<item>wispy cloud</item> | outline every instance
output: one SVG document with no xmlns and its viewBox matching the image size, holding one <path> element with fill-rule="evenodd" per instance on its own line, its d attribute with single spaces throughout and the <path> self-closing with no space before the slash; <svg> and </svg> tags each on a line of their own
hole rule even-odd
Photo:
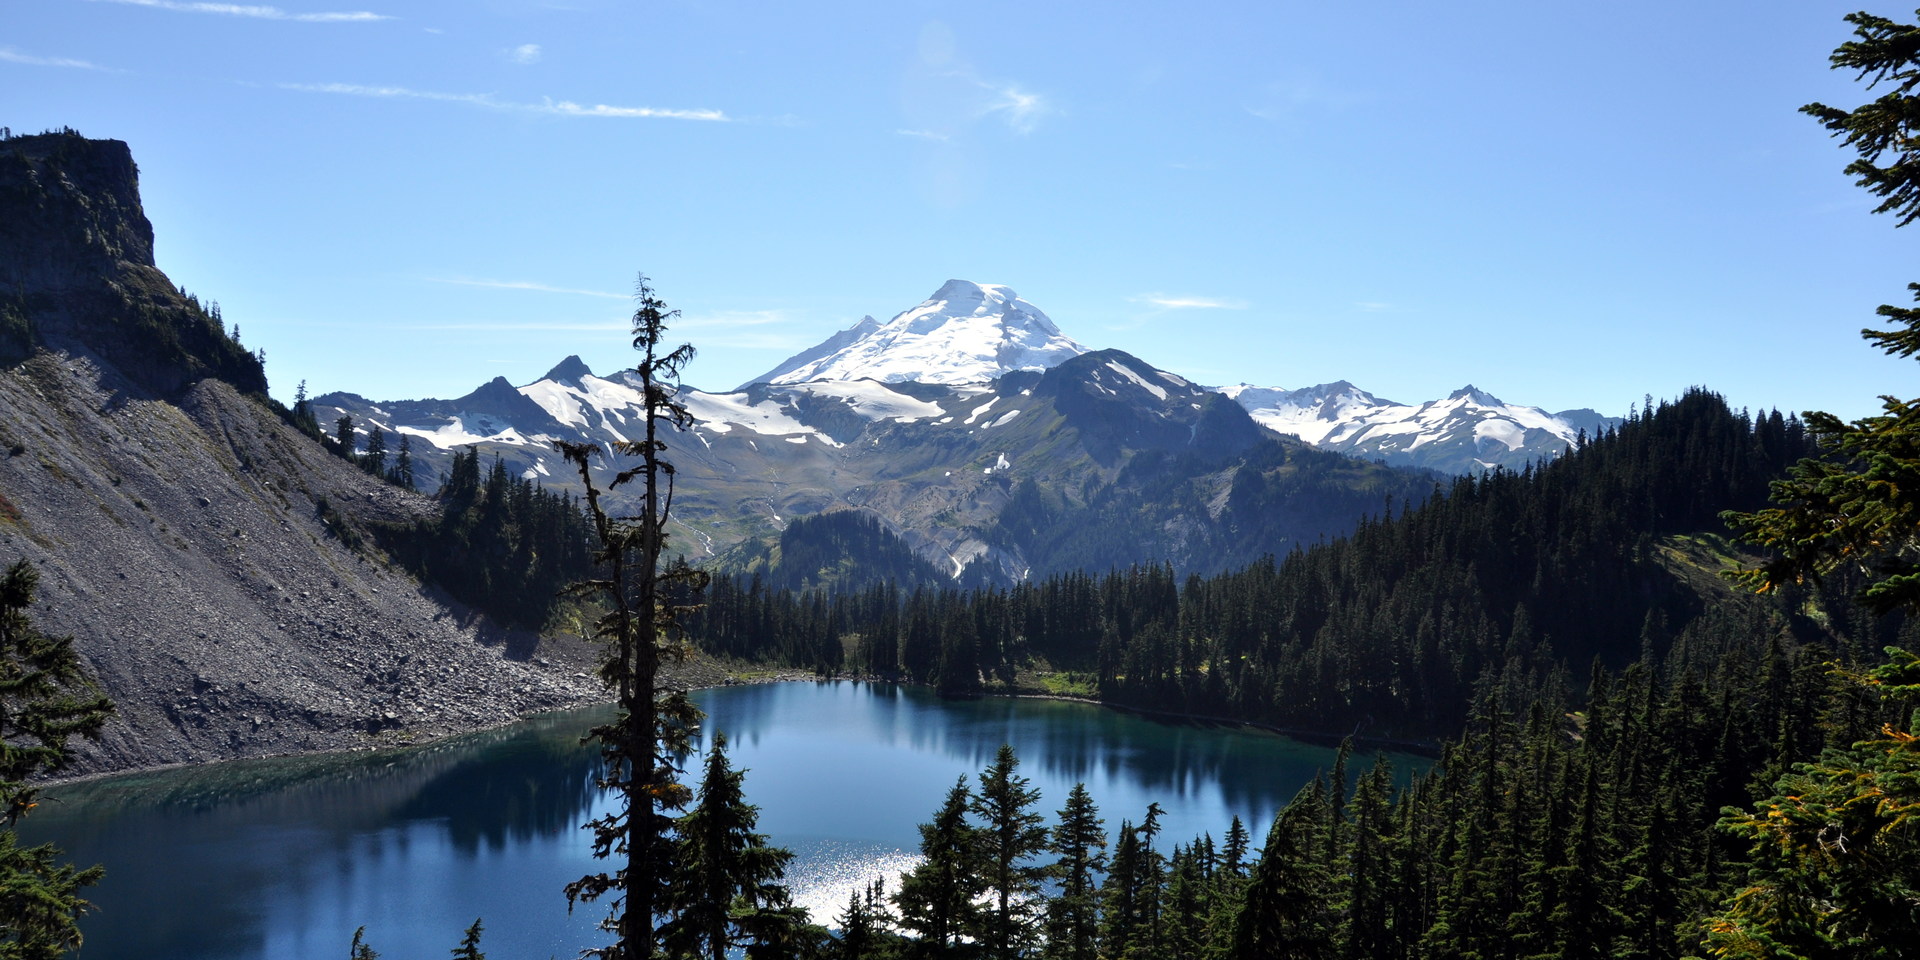
<svg viewBox="0 0 1920 960">
<path fill-rule="evenodd" d="M 722 311 L 679 317 L 670 324 L 670 332 L 699 331 L 700 346 L 793 351 L 811 344 L 794 333 L 791 312 L 779 309 Z M 401 329 L 439 331 L 593 333 L 629 331 L 629 318 L 603 320 L 429 321 L 396 325 Z M 606 298 L 629 299 L 626 295 L 553 287 L 542 284 L 460 278 L 426 278 L 434 282 L 491 288 L 588 295 Z"/>
<path fill-rule="evenodd" d="M 792 319 L 788 311 L 780 309 L 765 309 L 745 311 L 720 311 L 702 314 L 682 316 L 674 325 L 679 328 L 692 328 L 707 329 L 755 327 L 786 323 Z"/>
<path fill-rule="evenodd" d="M 1024 91 L 1013 85 L 995 85 L 982 82 L 981 86 L 996 93 L 996 98 L 986 106 L 986 114 L 1001 114 L 1010 128 L 1021 134 L 1032 133 L 1041 118 L 1052 112 L 1052 106 L 1040 95 Z"/>
<path fill-rule="evenodd" d="M 1354 303 L 1354 308 L 1360 312 L 1373 313 L 1391 312 L 1395 306 L 1389 303 L 1373 301 L 1359 301 Z"/>
<path fill-rule="evenodd" d="M 489 331 L 512 332 L 522 331 L 553 332 L 593 332 L 626 331 L 630 326 L 625 322 L 536 321 L 514 322 L 470 322 L 453 321 L 437 323 L 431 322 L 407 324 L 384 325 L 391 329 L 431 330 L 444 331 Z"/>
<path fill-rule="evenodd" d="M 305 22 L 368 22 L 395 19 L 391 16 L 364 11 L 303 13 L 287 11 L 274 6 L 205 2 L 184 2 L 180 0 L 94 0 L 94 2 L 107 2 L 181 12 L 211 14 L 270 20 Z"/>
<path fill-rule="evenodd" d="M 644 107 L 626 107 L 603 105 L 584 106 L 570 101 L 553 101 L 549 99 L 538 105 L 514 105 L 519 108 L 560 115 L 627 118 L 664 118 L 726 122 L 732 119 L 719 110 L 694 109 L 663 109 Z"/>
<path fill-rule="evenodd" d="M 604 291 L 558 287 L 532 282 L 461 278 L 425 277 L 428 282 L 496 289 L 517 290 L 578 295 L 611 299 L 630 300 L 631 295 Z"/>
<path fill-rule="evenodd" d="M 20 52 L 10 47 L 0 47 L 0 61 L 28 65 L 95 70 L 106 72 L 121 72 L 112 68 L 105 67 L 86 61 L 68 58 L 34 56 Z"/>
<path fill-rule="evenodd" d="M 1034 131 L 1047 116 L 1060 112 L 1051 99 L 1022 85 L 976 68 L 961 52 L 957 36 L 945 23 L 934 19 L 921 26 L 917 57 L 904 79 L 901 105 L 905 108 L 904 125 L 896 129 L 896 134 L 938 141 L 966 139 L 970 128 L 994 118 L 1023 136 Z"/>
<path fill-rule="evenodd" d="M 701 346 L 717 348 L 723 347 L 738 350 L 762 350 L 789 353 L 811 346 L 813 342 L 790 334 L 755 331 L 736 331 L 704 335 L 701 340 Z"/>
<path fill-rule="evenodd" d="M 1248 306 L 1245 301 L 1221 298 L 1190 296 L 1173 296 L 1155 293 L 1137 295 L 1129 299 L 1133 302 L 1142 303 L 1164 310 L 1185 309 L 1244 309 Z"/>
<path fill-rule="evenodd" d="M 465 94 L 415 90 L 409 88 L 338 83 L 312 84 L 282 83 L 281 89 L 376 98 L 415 99 L 432 101 L 462 103 L 494 109 L 580 117 L 659 118 L 727 122 L 732 119 L 720 110 L 663 109 L 647 107 L 626 107 L 601 104 L 586 106 L 574 102 L 545 99 L 538 104 L 498 100 L 490 94 Z"/>
<path fill-rule="evenodd" d="M 501 108 L 508 106 L 484 94 L 454 94 L 415 90 L 397 87 L 383 87 L 337 83 L 309 84 L 283 83 L 278 85 L 281 89 L 380 98 L 406 98 L 450 102 L 459 102 Z"/>
<path fill-rule="evenodd" d="M 791 312 L 783 309 L 721 311 L 683 316 L 673 324 L 674 331 L 699 331 L 698 343 L 704 347 L 724 347 L 729 349 L 795 351 L 811 345 L 815 341 L 804 338 L 795 330 L 798 326 Z"/>
<path fill-rule="evenodd" d="M 540 44 L 527 43 L 505 50 L 506 57 L 512 62 L 523 65 L 531 65 L 537 63 L 542 59 L 543 53 Z"/>
</svg>

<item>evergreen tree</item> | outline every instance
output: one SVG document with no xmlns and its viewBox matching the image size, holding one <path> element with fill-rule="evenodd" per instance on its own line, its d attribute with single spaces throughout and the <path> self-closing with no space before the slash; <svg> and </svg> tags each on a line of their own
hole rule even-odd
<svg viewBox="0 0 1920 960">
<path fill-rule="evenodd" d="M 69 638 L 46 635 L 33 625 L 26 612 L 33 602 L 39 575 L 26 561 L 17 561 L 0 576 L 0 958 L 57 958 L 83 942 L 76 917 L 90 906 L 79 894 L 104 876 L 101 867 L 79 869 L 57 862 L 58 850 L 51 844 L 21 848 L 15 830 L 18 820 L 35 808 L 38 791 L 33 778 L 63 769 L 73 756 L 70 741 L 75 737 L 96 738 L 114 708 L 95 688 Z"/>
<path fill-rule="evenodd" d="M 410 491 L 417 489 L 417 485 L 411 453 L 410 435 L 403 432 L 400 436 L 396 462 L 389 480 Z"/>
<path fill-rule="evenodd" d="M 1382 755 L 1367 774 L 1361 777 L 1345 812 L 1349 830 L 1345 847 L 1340 853 L 1343 865 L 1337 879 L 1344 892 L 1341 905 L 1345 913 L 1341 955 L 1352 960 L 1372 960 L 1391 956 L 1396 930 L 1391 911 L 1397 897 L 1393 885 L 1393 869 L 1397 853 L 1397 839 L 1391 814 L 1392 769 Z"/>
<path fill-rule="evenodd" d="M 661 661 L 684 656 L 679 621 L 691 605 L 672 601 L 698 594 L 706 578 L 684 567 L 662 569 L 671 507 L 671 465 L 662 456 L 661 424 L 684 430 L 692 425 L 691 413 L 673 397 L 672 384 L 695 351 L 687 344 L 661 354 L 667 321 L 677 316 L 639 276 L 632 345 L 643 355 L 634 372 L 643 400 L 642 439 L 612 443 L 614 452 L 640 458 L 641 464 L 617 474 L 608 489 L 639 482 L 639 517 L 619 521 L 606 513 L 591 465 L 601 446 L 556 441 L 556 447 L 582 475 L 587 509 L 599 547 L 594 556 L 604 575 L 579 585 L 578 592 L 599 598 L 607 607 L 594 632 L 606 647 L 599 675 L 616 697 L 617 718 L 590 731 L 607 764 L 598 785 L 617 793 L 618 808 L 590 823 L 595 858 L 623 857 L 625 863 L 614 872 L 589 874 L 566 887 L 570 904 L 612 896 L 612 913 L 603 926 L 617 935 L 616 943 L 590 953 L 608 960 L 651 960 L 655 953 L 655 919 L 669 881 L 671 812 L 688 802 L 687 789 L 676 781 L 678 755 L 685 749 L 697 712 L 683 692 L 655 695 Z"/>
<path fill-rule="evenodd" d="M 1052 833 L 1051 848 L 1057 858 L 1051 866 L 1053 879 L 1058 883 L 1058 891 L 1046 904 L 1046 942 L 1044 954 L 1050 960 L 1094 960 L 1098 952 L 1098 875 L 1105 871 L 1107 841 L 1098 811 L 1083 782 L 1075 784 L 1059 814 L 1059 823 Z"/>
<path fill-rule="evenodd" d="M 677 821 L 673 873 L 659 907 L 671 918 L 658 930 L 661 947 L 673 955 L 723 960 L 732 946 L 761 945 L 785 939 L 781 927 L 791 925 L 796 919 L 788 889 L 781 882 L 792 852 L 768 845 L 766 835 L 755 832 L 759 808 L 746 802 L 743 789 L 744 771 L 732 770 L 725 753 L 725 735 L 715 734 L 695 805 Z"/>
<path fill-rule="evenodd" d="M 1124 820 L 1116 837 L 1109 872 L 1101 893 L 1101 947 L 1103 955 L 1110 957 L 1158 958 L 1163 953 L 1162 904 L 1166 881 L 1165 858 L 1155 850 L 1154 842 L 1160 831 L 1159 818 L 1165 811 L 1156 803 L 1150 803 L 1146 816 L 1138 828 Z"/>
<path fill-rule="evenodd" d="M 963 603 L 951 603 L 948 607 L 941 632 L 940 656 L 935 685 L 936 692 L 943 696 L 968 696 L 977 694 L 981 691 L 979 640 L 972 612 Z"/>
<path fill-rule="evenodd" d="M 1728 811 L 1723 828 L 1750 841 L 1753 861 L 1746 883 L 1707 924 L 1711 950 L 1725 958 L 1907 957 L 1920 934 L 1920 751 L 1915 734 L 1888 724 L 1879 738 L 1832 750 L 1780 778 L 1753 813 Z M 1888 397 L 1881 415 L 1847 423 L 1825 413 L 1809 413 L 1806 421 L 1828 456 L 1804 461 L 1773 488 L 1773 508 L 1727 517 L 1750 541 L 1772 549 L 1773 559 L 1737 577 L 1764 592 L 1843 569 L 1869 571 L 1861 598 L 1872 609 L 1920 613 L 1920 401 Z M 1804 107 L 1858 153 L 1846 171 L 1883 200 L 1875 212 L 1893 212 L 1900 227 L 1920 216 L 1920 170 L 1914 145 L 1920 132 L 1920 28 L 1862 12 L 1848 15 L 1856 39 L 1842 44 L 1830 58 L 1834 68 L 1852 70 L 1872 87 L 1887 81 L 1893 89 L 1850 112 L 1817 103 Z M 1878 313 L 1895 324 L 1894 330 L 1863 330 L 1865 338 L 1891 355 L 1911 357 L 1920 351 L 1920 311 L 1883 305 Z M 1890 648 L 1894 661 L 1866 678 L 1896 696 L 1920 692 L 1920 659 Z"/>
<path fill-rule="evenodd" d="M 357 445 L 354 428 L 354 418 L 350 415 L 342 415 L 336 421 L 335 426 L 334 449 L 335 453 L 350 461 L 355 459 Z"/>
<path fill-rule="evenodd" d="M 1234 877 L 1244 876 L 1246 856 L 1250 848 L 1250 839 L 1247 829 L 1237 813 L 1232 818 L 1222 851 L 1221 871 L 1226 875 Z"/>
<path fill-rule="evenodd" d="M 376 425 L 370 429 L 365 451 L 360 460 L 363 469 L 377 477 L 385 477 L 387 469 L 387 458 L 386 435 L 384 429 Z"/>
<path fill-rule="evenodd" d="M 922 863 L 903 876 L 894 900 L 899 909 L 901 926 L 917 934 L 931 956 L 964 956 L 963 939 L 977 937 L 982 927 L 979 899 L 988 888 L 980 867 L 976 830 L 966 819 L 972 797 L 962 774 L 931 823 L 920 824 Z"/>
<path fill-rule="evenodd" d="M 1159 957 L 1163 954 L 1164 932 L 1164 899 L 1167 881 L 1167 858 L 1154 846 L 1162 828 L 1159 822 L 1165 811 L 1157 802 L 1151 802 L 1138 830 L 1141 838 L 1141 879 L 1139 906 L 1144 928 L 1145 938 L 1142 945 L 1146 956 Z"/>
<path fill-rule="evenodd" d="M 1162 955 L 1170 960 L 1199 960 L 1206 948 L 1208 911 L 1207 895 L 1208 885 L 1196 842 L 1196 846 L 1176 847 L 1169 861 L 1169 877 L 1163 910 Z"/>
<path fill-rule="evenodd" d="M 293 426 L 317 440 L 323 440 L 323 435 L 308 396 L 306 381 L 302 379 L 296 387 L 294 406 L 291 411 Z"/>
<path fill-rule="evenodd" d="M 480 918 L 476 918 L 473 924 L 465 930 L 461 944 L 453 950 L 451 955 L 454 960 L 485 960 L 485 954 L 479 948 L 483 926 Z"/>
<path fill-rule="evenodd" d="M 1776 552 L 1774 560 L 1742 575 L 1744 581 L 1761 590 L 1832 571 L 1835 567 L 1871 559 L 1879 568 L 1863 596 L 1877 610 L 1920 609 L 1920 401 L 1887 396 L 1882 414 L 1846 424 L 1830 414 L 1809 412 L 1806 423 L 1830 456 L 1801 463 L 1790 479 L 1774 485 L 1772 508 L 1749 514 L 1729 514 L 1729 520 L 1751 540 Z M 1920 96 L 1920 27 L 1857 11 L 1845 18 L 1855 26 L 1855 39 L 1839 46 L 1830 58 L 1833 68 L 1854 71 L 1872 87 L 1886 81 L 1892 88 L 1877 99 L 1848 111 L 1815 102 L 1803 107 L 1858 153 L 1845 172 L 1859 177 L 1857 183 L 1884 199 L 1875 212 L 1894 212 L 1899 227 L 1920 218 Z M 1896 324 L 1893 330 L 1863 329 L 1862 336 L 1892 355 L 1910 357 L 1920 351 L 1920 310 L 1883 305 L 1878 313 Z M 1909 286 L 1920 297 L 1920 283 Z"/>
<path fill-rule="evenodd" d="M 1237 960 L 1319 960 L 1333 956 L 1331 917 L 1326 912 L 1326 876 L 1304 842 L 1313 829 L 1313 804 L 1294 801 L 1278 814 L 1245 889 L 1244 899 L 1232 939 L 1231 954 Z"/>
<path fill-rule="evenodd" d="M 891 929 L 893 919 L 886 903 L 883 880 L 875 880 L 862 890 L 851 893 L 848 905 L 835 922 L 841 934 L 828 953 L 834 960 L 877 960 L 894 955 L 898 938 Z"/>
<path fill-rule="evenodd" d="M 1129 820 L 1123 820 L 1114 838 L 1112 855 L 1106 877 L 1100 891 L 1099 916 L 1099 944 L 1102 957 L 1123 958 L 1144 954 L 1145 937 L 1141 917 L 1142 888 L 1144 884 L 1141 845 L 1138 832 Z"/>
<path fill-rule="evenodd" d="M 1037 917 L 1042 908 L 1039 896 L 1046 869 L 1032 860 L 1047 849 L 1049 830 L 1042 825 L 1044 817 L 1034 809 L 1041 795 L 1028 778 L 1017 774 L 1018 761 L 1011 746 L 1005 743 L 998 749 L 994 764 L 980 774 L 979 791 L 971 800 L 972 811 L 979 819 L 980 857 L 987 885 L 993 896 L 993 908 L 984 919 L 982 939 L 991 958 L 1007 960 L 1027 955 L 1039 940 Z"/>
</svg>

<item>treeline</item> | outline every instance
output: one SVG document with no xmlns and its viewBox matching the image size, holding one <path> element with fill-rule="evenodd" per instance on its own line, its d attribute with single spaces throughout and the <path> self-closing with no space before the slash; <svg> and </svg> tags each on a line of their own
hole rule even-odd
<svg viewBox="0 0 1920 960">
<path fill-rule="evenodd" d="M 916 554 L 906 542 L 881 525 L 872 515 L 854 510 L 842 510 L 791 519 L 771 544 L 752 540 L 735 548 L 716 566 L 736 578 L 759 583 L 762 590 L 789 591 L 827 590 L 854 591 L 889 582 L 912 585 L 932 585 L 948 579 L 934 565 Z"/>
<path fill-rule="evenodd" d="M 1711 947 L 1745 956 L 1727 941 L 1746 889 L 1769 871 L 1768 842 L 1750 848 L 1734 809 L 1794 804 L 1801 780 L 1826 771 L 1844 777 L 1860 750 L 1847 747 L 1902 719 L 1917 701 L 1913 691 L 1885 696 L 1835 671 L 1826 651 L 1772 643 L 1730 648 L 1704 671 L 1650 658 L 1615 672 L 1595 667 L 1579 711 L 1556 699 L 1533 700 L 1515 713 L 1490 689 L 1474 700 L 1465 734 L 1449 743 L 1431 770 L 1410 778 L 1379 758 L 1361 773 L 1350 744 L 1257 835 L 1237 819 L 1197 838 L 1165 837 L 1157 803 L 1113 827 L 1081 785 L 1053 809 L 1023 775 L 1009 746 L 971 783 L 963 776 L 920 829 L 922 861 L 890 889 L 878 882 L 856 893 L 834 918 L 796 916 L 776 869 L 702 886 L 734 892 L 736 927 L 716 926 L 710 943 L 748 946 L 750 955 L 861 960 L 944 958 L 1403 960 L 1563 958 L 1677 960 Z M 1900 936 L 1920 930 L 1899 886 L 1836 893 L 1860 909 L 1861 955 L 1903 956 Z M 786 852 L 763 848 L 733 772 L 728 796 L 759 855 L 699 863 L 784 864 Z M 1863 878 L 1897 876 L 1904 866 L 1863 861 L 1851 866 Z M 703 804 L 718 794 L 702 785 Z"/>
<path fill-rule="evenodd" d="M 1142 567 L 1097 576 L 1075 573 L 1001 589 L 952 590 L 879 584 L 860 591 L 795 593 L 717 577 L 705 608 L 689 622 L 690 635 L 715 651 L 835 672 L 901 677 L 957 693 L 975 692 L 1029 664 L 1079 674 L 1102 699 L 1142 707 L 1200 712 L 1303 729 L 1431 737 L 1457 732 L 1478 689 L 1497 688 L 1510 706 L 1560 694 L 1596 657 L 1616 670 L 1648 653 L 1705 669 L 1740 638 L 1799 629 L 1804 639 L 1837 634 L 1869 651 L 1895 639 L 1901 623 L 1851 614 L 1842 593 L 1802 593 L 1775 604 L 1736 594 L 1715 582 L 1723 509 L 1754 509 L 1765 503 L 1768 482 L 1812 449 L 1799 422 L 1772 412 L 1756 418 L 1729 410 L 1719 396 L 1697 391 L 1645 413 L 1541 467 L 1458 479 L 1417 506 L 1364 521 L 1351 536 L 1211 577 L 1177 578 L 1168 566 Z M 1827 617 L 1822 625 L 1797 614 L 1802 608 Z"/>
<path fill-rule="evenodd" d="M 538 629 L 548 623 L 569 585 L 592 578 L 591 527 L 581 507 L 570 494 L 549 492 L 531 480 L 511 475 L 497 457 L 483 478 L 477 449 L 454 453 L 447 480 L 436 495 L 441 505 L 439 514 L 408 526 L 376 529 L 382 548 L 410 571 L 446 590 L 451 596 L 508 624 Z"/>
<path fill-rule="evenodd" d="M 438 585 L 454 598 L 508 624 L 537 630 L 548 625 L 568 586 L 595 576 L 590 547 L 593 531 L 579 502 L 570 494 L 550 492 L 531 480 L 511 475 L 497 456 L 483 478 L 476 448 L 455 453 L 448 466 L 448 476 L 434 496 L 441 506 L 438 514 L 406 525 L 370 524 L 372 535 L 386 553 L 422 580 Z M 302 380 L 286 420 L 335 455 L 390 484 L 413 492 L 417 483 L 409 435 L 402 432 L 391 449 L 384 429 L 373 425 L 363 447 L 351 415 L 336 419 L 332 436 L 322 431 Z M 317 505 L 323 520 L 351 547 L 363 543 L 360 531 L 323 501 Z"/>
</svg>

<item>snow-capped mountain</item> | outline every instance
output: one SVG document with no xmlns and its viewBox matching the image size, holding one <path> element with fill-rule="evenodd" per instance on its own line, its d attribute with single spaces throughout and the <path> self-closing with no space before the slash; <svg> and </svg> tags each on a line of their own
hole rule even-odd
<svg viewBox="0 0 1920 960">
<path fill-rule="evenodd" d="M 1089 352 L 1008 288 L 953 280 L 920 305 L 882 324 L 869 317 L 731 393 L 677 388 L 696 424 L 668 440 L 677 475 L 675 523 L 689 552 L 713 558 L 761 550 L 795 517 L 843 509 L 866 511 L 923 557 L 955 576 L 1005 582 L 1040 573 L 1165 559 L 1187 569 L 1215 569 L 1343 531 L 1387 495 L 1416 499 L 1431 489 L 1431 474 L 1389 470 L 1367 460 L 1460 473 L 1521 464 L 1558 453 L 1583 429 L 1596 433 L 1607 421 L 1588 410 L 1554 414 L 1504 403 L 1472 388 L 1424 405 L 1395 404 L 1342 381 L 1294 391 L 1243 385 L 1215 391 L 1115 350 Z M 382 429 L 390 452 L 406 437 L 420 488 L 437 488 L 454 451 L 472 446 L 519 477 L 558 489 L 578 489 L 577 477 L 553 448 L 554 439 L 598 443 L 639 438 L 643 397 L 626 371 L 600 376 L 570 356 L 533 383 L 516 386 L 499 377 L 458 399 L 379 402 L 340 392 L 313 399 L 322 424 L 350 415 L 361 435 Z"/>
<path fill-rule="evenodd" d="M 909 382 L 953 384 L 990 382 L 1017 370 L 1046 370 L 1089 349 L 1063 335 L 1046 314 L 1007 287 L 955 279 L 946 282 L 926 300 L 881 325 L 870 316 L 748 383 L 794 384 L 819 380 L 849 381 L 867 379 L 888 383 Z"/>
<path fill-rule="evenodd" d="M 829 380 L 767 384 L 727 393 L 678 388 L 696 425 L 667 439 L 676 477 L 674 519 L 680 546 L 697 556 L 762 555 L 791 518 L 835 510 L 860 509 L 956 579 L 1001 583 L 1068 569 L 1101 569 L 1154 558 L 1188 569 L 1213 570 L 1345 531 L 1387 491 L 1408 498 L 1424 494 L 1432 479 L 1313 451 L 1264 430 L 1228 397 L 1111 349 L 1074 356 L 1044 372 L 1014 371 L 991 382 L 954 384 Z M 510 474 L 559 490 L 578 489 L 577 479 L 551 442 L 634 439 L 642 426 L 640 394 L 624 372 L 601 377 L 571 356 L 539 380 L 517 388 L 497 379 L 459 399 L 381 402 L 336 392 L 312 400 L 323 423 L 351 416 L 361 437 L 381 429 L 391 452 L 406 438 L 419 487 L 432 491 L 443 481 L 452 453 L 472 446 L 487 460 L 498 457 Z"/>
<path fill-rule="evenodd" d="M 1398 465 L 1421 467 L 1452 473 L 1478 472 L 1499 467 L 1518 469 L 1529 463 L 1560 454 L 1584 431 L 1591 436 L 1621 421 L 1584 409 L 1549 413 L 1537 407 L 1509 404 L 1469 385 L 1443 399 L 1407 405 L 1382 399 L 1343 380 L 1294 390 L 1241 384 L 1221 389 L 1243 406 L 1257 422 L 1275 431 L 1327 449 Z"/>
</svg>

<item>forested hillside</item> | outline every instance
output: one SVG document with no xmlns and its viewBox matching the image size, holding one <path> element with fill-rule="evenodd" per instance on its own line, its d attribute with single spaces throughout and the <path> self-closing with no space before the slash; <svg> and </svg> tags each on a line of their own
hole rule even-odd
<svg viewBox="0 0 1920 960">
<path fill-rule="evenodd" d="M 873 588 L 850 596 L 722 588 L 698 623 L 707 640 L 828 668 L 900 673 L 957 694 L 977 691 L 1037 665 L 1084 669 L 1108 701 L 1254 718 L 1304 729 L 1427 736 L 1442 744 L 1432 770 L 1413 778 L 1343 750 L 1337 763 L 1276 816 L 1262 843 L 1238 821 L 1196 838 L 1164 837 L 1157 811 L 1098 811 L 1084 793 L 1045 799 L 1026 789 L 1009 754 L 954 791 L 922 827 L 924 863 L 903 877 L 898 893 L 856 895 L 822 945 L 825 957 L 963 956 L 977 942 L 983 956 L 1415 958 L 1814 957 L 1907 956 L 1891 936 L 1916 927 L 1895 851 L 1910 848 L 1907 803 L 1914 740 L 1899 728 L 1918 704 L 1913 663 L 1877 668 L 1881 644 L 1920 640 L 1911 619 L 1874 615 L 1852 599 L 1865 583 L 1842 567 L 1821 565 L 1824 581 L 1772 581 L 1774 597 L 1752 597 L 1718 576 L 1730 548 L 1721 511 L 1763 509 L 1770 480 L 1819 449 L 1795 418 L 1741 414 L 1696 390 L 1537 470 L 1460 480 L 1420 506 L 1366 522 L 1353 536 L 1227 575 L 1179 581 L 1163 567 L 1060 577 L 1006 591 Z M 1798 471 L 1798 476 L 1842 476 L 1842 459 Z M 1781 952 L 1789 942 L 1836 947 L 1809 953 Z M 1028 890 L 1025 901 L 993 898 L 1005 889 Z"/>
<path fill-rule="evenodd" d="M 1164 836 L 1156 810 L 1099 810 L 1084 793 L 1044 798 L 1027 787 L 1007 755 L 959 788 L 922 828 L 926 863 L 907 874 L 896 897 L 859 896 L 832 922 L 843 934 L 824 956 L 874 959 L 930 955 L 967 957 L 960 936 L 989 945 L 980 956 L 1040 956 L 1353 960 L 1592 958 L 1678 960 L 1728 938 L 1727 896 L 1748 880 L 1752 863 L 1746 837 L 1717 828 L 1724 807 L 1747 808 L 1795 761 L 1866 739 L 1915 704 L 1911 696 L 1884 698 L 1853 680 L 1835 677 L 1816 649 L 1794 653 L 1778 643 L 1730 650 L 1705 672 L 1644 662 L 1620 672 L 1594 669 L 1574 712 L 1561 699 L 1537 699 L 1516 716 L 1490 690 L 1475 701 L 1465 734 L 1449 742 L 1433 769 L 1417 779 L 1343 748 L 1333 767 L 1303 789 L 1260 837 L 1237 821 L 1198 837 Z M 1004 910 L 988 892 L 1024 883 L 1034 896 Z M 1894 945 L 1868 939 L 1858 952 L 1819 955 L 1904 957 Z"/>
<path fill-rule="evenodd" d="M 1364 521 L 1354 535 L 1211 577 L 1178 578 L 1165 567 L 1139 567 L 1102 576 L 1071 574 L 1002 589 L 942 590 L 882 584 L 852 593 L 793 595 L 721 580 L 690 629 L 715 648 L 736 655 L 767 655 L 823 670 L 902 676 L 956 692 L 975 691 L 1030 667 L 1082 675 L 1101 698 L 1118 703 L 1247 719 L 1324 733 L 1438 737 L 1457 730 L 1477 692 L 1493 691 L 1510 708 L 1577 689 L 1595 659 L 1616 670 L 1645 657 L 1709 671 L 1727 651 L 1778 636 L 1790 641 L 1829 640 L 1871 650 L 1892 639 L 1898 623 L 1867 618 L 1833 594 L 1804 589 L 1772 602 L 1742 595 L 1714 576 L 1732 560 L 1719 511 L 1762 506 L 1769 482 L 1811 449 L 1799 421 L 1773 412 L 1756 418 L 1729 410 L 1719 396 L 1697 391 L 1656 407 L 1554 462 L 1524 471 L 1458 479 L 1421 504 Z"/>
<path fill-rule="evenodd" d="M 375 526 L 374 531 L 386 553 L 423 579 L 434 583 L 459 600 L 506 622 L 537 630 L 548 626 L 566 588 L 595 574 L 589 547 L 591 527 L 572 495 L 552 492 L 523 477 L 512 477 L 496 458 L 482 480 L 478 451 L 471 449 L 453 456 L 448 480 L 435 495 L 441 509 L 437 517 L 420 517 L 407 524 Z"/>
</svg>

